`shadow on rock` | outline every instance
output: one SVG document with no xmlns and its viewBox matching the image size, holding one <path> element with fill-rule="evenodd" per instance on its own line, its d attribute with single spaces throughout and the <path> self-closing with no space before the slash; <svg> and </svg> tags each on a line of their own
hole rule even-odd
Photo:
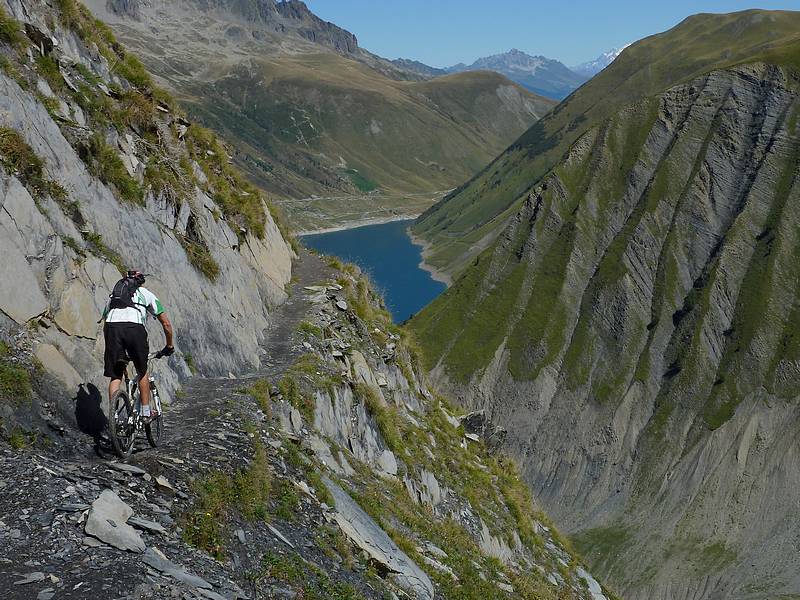
<svg viewBox="0 0 800 600">
<path fill-rule="evenodd" d="M 75 400 L 75 417 L 77 425 L 80 431 L 92 437 L 97 441 L 103 433 L 107 425 L 107 419 L 102 409 L 103 396 L 95 385 L 91 384 L 81 384 L 77 393 Z"/>
</svg>

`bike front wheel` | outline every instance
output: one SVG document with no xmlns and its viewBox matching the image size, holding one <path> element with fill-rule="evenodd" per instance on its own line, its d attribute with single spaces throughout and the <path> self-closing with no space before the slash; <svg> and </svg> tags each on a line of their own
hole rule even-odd
<svg viewBox="0 0 800 600">
<path fill-rule="evenodd" d="M 136 434 L 136 419 L 131 400 L 126 391 L 120 389 L 110 398 L 108 426 L 109 435 L 115 452 L 120 459 L 126 460 L 132 455 Z"/>
<path fill-rule="evenodd" d="M 161 442 L 163 435 L 164 424 L 163 415 L 159 414 L 158 416 L 152 419 L 149 423 L 145 425 L 145 431 L 149 444 L 153 447 L 157 447 Z"/>
<path fill-rule="evenodd" d="M 145 430 L 146 436 L 150 445 L 155 448 L 162 442 L 164 431 L 164 427 L 163 410 L 157 390 L 153 383 L 152 394 L 152 400 L 158 415 L 145 425 Z"/>
</svg>

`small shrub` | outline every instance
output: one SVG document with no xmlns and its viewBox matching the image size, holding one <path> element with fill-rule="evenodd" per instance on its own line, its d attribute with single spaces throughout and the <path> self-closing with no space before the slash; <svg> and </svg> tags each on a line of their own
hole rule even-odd
<svg viewBox="0 0 800 600">
<path fill-rule="evenodd" d="M 194 509 L 184 520 L 184 539 L 190 544 L 207 552 L 220 561 L 224 556 L 224 525 L 227 511 L 231 502 L 230 493 L 232 486 L 231 478 L 222 472 L 218 471 L 208 474 L 195 482 L 193 488 L 197 497 Z"/>
<path fill-rule="evenodd" d="M 389 448 L 395 453 L 403 449 L 402 432 L 398 422 L 400 418 L 395 407 L 386 406 L 381 399 L 377 390 L 366 384 L 360 383 L 355 385 L 355 393 L 357 397 L 363 401 L 369 412 L 373 417 L 384 440 Z"/>
<path fill-rule="evenodd" d="M 261 445 L 257 443 L 254 457 L 250 465 L 232 476 L 220 471 L 214 471 L 195 481 L 193 487 L 197 497 L 193 511 L 184 517 L 184 539 L 192 545 L 206 551 L 220 561 L 224 557 L 224 544 L 226 525 L 233 510 L 238 510 L 243 517 L 249 520 L 267 518 L 267 503 L 270 496 L 272 476 L 266 453 Z"/>
<path fill-rule="evenodd" d="M 153 128 L 156 118 L 156 108 L 152 101 L 140 92 L 135 90 L 131 90 L 122 94 L 119 103 L 119 110 L 120 118 L 125 124 L 138 129 L 147 130 Z"/>
<path fill-rule="evenodd" d="M 55 5 L 60 11 L 60 21 L 63 26 L 68 29 L 73 29 L 79 26 L 81 22 L 81 13 L 75 0 L 55 0 Z"/>
<path fill-rule="evenodd" d="M 298 410 L 309 423 L 313 423 L 315 404 L 314 399 L 303 392 L 301 387 L 295 377 L 290 374 L 286 374 L 278 383 L 278 388 L 283 397 L 287 402 Z"/>
<path fill-rule="evenodd" d="M 298 333 L 302 334 L 309 337 L 314 337 L 318 338 L 322 336 L 322 331 L 319 327 L 308 321 L 303 320 L 305 321 L 301 321 L 297 328 Z"/>
<path fill-rule="evenodd" d="M 83 248 L 78 241 L 71 237 L 67 235 L 63 235 L 61 238 L 64 245 L 74 251 L 77 255 L 81 257 L 85 257 L 85 252 Z"/>
<path fill-rule="evenodd" d="M 31 434 L 26 434 L 21 428 L 14 428 L 9 437 L 9 443 L 13 449 L 20 450 L 29 446 L 33 441 Z"/>
<path fill-rule="evenodd" d="M 186 145 L 191 157 L 199 164 L 208 179 L 207 190 L 221 208 L 224 215 L 238 225 L 260 238 L 264 237 L 266 218 L 263 199 L 260 191 L 243 178 L 240 172 L 229 164 L 228 154 L 225 148 L 212 132 L 193 123 L 188 129 L 185 136 Z"/>
<path fill-rule="evenodd" d="M 295 521 L 297 517 L 297 511 L 300 499 L 294 485 L 285 480 L 281 480 L 280 485 L 275 488 L 275 494 L 276 506 L 274 512 L 277 517 L 285 521 Z"/>
<path fill-rule="evenodd" d="M 306 471 L 306 476 L 308 482 L 314 490 L 317 498 L 319 501 L 324 503 L 331 507 L 335 507 L 335 502 L 332 495 L 323 481 L 320 473 L 312 468 Z"/>
<path fill-rule="evenodd" d="M 193 354 L 185 352 L 183 355 L 184 360 L 187 366 L 192 374 L 196 374 L 197 368 L 195 364 L 193 358 Z"/>
<path fill-rule="evenodd" d="M 18 405 L 30 401 L 32 397 L 32 389 L 30 373 L 26 369 L 3 358 L 0 361 L 0 400 Z"/>
<path fill-rule="evenodd" d="M 23 367 L 4 361 L 0 363 L 0 398 L 17 403 L 30 400 L 32 396 L 32 390 L 30 373 Z"/>
<path fill-rule="evenodd" d="M 132 85 L 138 88 L 152 88 L 152 79 L 142 63 L 134 56 L 130 54 L 125 54 L 125 56 L 114 65 L 114 70 L 128 81 Z"/>
<path fill-rule="evenodd" d="M 83 77 L 85 81 L 91 84 L 95 85 L 101 82 L 101 80 L 92 70 L 87 67 L 83 63 L 77 62 L 74 65 L 74 67 L 79 74 Z"/>
<path fill-rule="evenodd" d="M 29 90 L 31 86 L 29 82 L 22 74 L 16 66 L 6 57 L 0 53 L 0 70 L 13 80 L 24 90 Z"/>
<path fill-rule="evenodd" d="M 348 583 L 336 582 L 331 580 L 330 575 L 318 567 L 306 561 L 298 554 L 294 552 L 288 555 L 280 555 L 270 551 L 263 557 L 260 575 L 293 587 L 297 597 L 307 600 L 362 600 L 364 596 Z"/>
</svg>

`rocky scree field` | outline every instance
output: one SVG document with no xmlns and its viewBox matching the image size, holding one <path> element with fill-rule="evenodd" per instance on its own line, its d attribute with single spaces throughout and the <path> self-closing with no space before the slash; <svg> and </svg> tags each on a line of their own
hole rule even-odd
<svg viewBox="0 0 800 600">
<path fill-rule="evenodd" d="M 631 46 L 607 71 L 612 74 L 671 41 L 682 40 L 699 26 L 720 36 L 736 34 L 760 51 L 721 66 L 713 55 L 708 71 L 626 105 L 600 119 L 589 118 L 559 161 L 539 178 L 535 171 L 510 170 L 502 223 L 489 246 L 471 259 L 455 285 L 416 317 L 410 326 L 422 342 L 427 366 L 440 386 L 455 390 L 461 406 L 485 410 L 492 423 L 509 430 L 503 447 L 517 459 L 537 498 L 597 571 L 626 598 L 762 598 L 796 594 L 800 586 L 793 541 L 797 534 L 793 488 L 797 470 L 798 368 L 795 347 L 798 285 L 796 223 L 798 151 L 798 42 L 785 32 L 797 22 L 798 14 L 750 11 L 733 15 L 692 17 L 674 30 Z M 519 161 L 542 170 L 566 138 L 537 138 L 531 131 L 503 161 Z M 451 201 L 478 196 L 487 179 L 477 179 Z M 481 177 L 506 182 L 499 162 Z M 580 92 L 552 114 L 559 115 L 581 101 Z M 518 200 L 511 189 L 524 180 L 531 186 Z M 453 208 L 447 201 L 439 207 L 443 215 Z M 664 72 L 658 60 L 649 74 Z M 434 210 L 420 225 L 440 217 Z M 488 194 L 488 205 L 501 196 Z"/>
</svg>

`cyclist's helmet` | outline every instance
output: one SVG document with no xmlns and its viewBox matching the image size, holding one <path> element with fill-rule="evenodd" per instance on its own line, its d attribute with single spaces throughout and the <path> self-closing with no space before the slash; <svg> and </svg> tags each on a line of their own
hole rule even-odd
<svg viewBox="0 0 800 600">
<path fill-rule="evenodd" d="M 144 285 L 145 281 L 145 275 L 141 272 L 137 270 L 127 270 L 127 277 L 135 280 L 138 285 L 140 286 Z"/>
</svg>

